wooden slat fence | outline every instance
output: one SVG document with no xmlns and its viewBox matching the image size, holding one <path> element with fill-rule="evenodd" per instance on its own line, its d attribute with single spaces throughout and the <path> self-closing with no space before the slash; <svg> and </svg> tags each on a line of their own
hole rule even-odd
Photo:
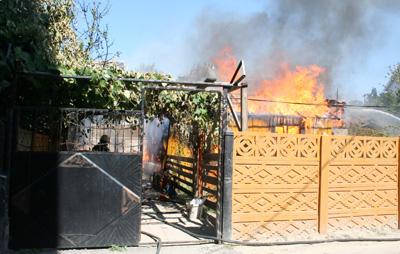
<svg viewBox="0 0 400 254">
<path fill-rule="evenodd" d="M 165 168 L 165 173 L 175 181 L 175 185 L 177 189 L 185 193 L 192 198 L 193 197 L 198 196 L 207 197 L 205 205 L 206 206 L 214 210 L 217 208 L 217 204 L 218 168 L 219 154 L 207 154 L 202 156 L 202 160 L 199 163 L 197 158 L 172 155 L 167 155 L 167 158 Z M 198 167 L 200 167 L 199 172 Z"/>
<path fill-rule="evenodd" d="M 165 168 L 165 172 L 171 177 L 172 177 L 176 185 L 176 188 L 190 196 L 193 196 L 195 193 L 195 176 L 196 162 L 195 158 L 178 156 L 168 155 Z"/>
<path fill-rule="evenodd" d="M 218 184 L 219 161 L 219 154 L 206 154 L 203 158 L 202 167 L 202 171 L 203 175 L 202 180 L 201 196 L 207 196 L 207 199 L 205 205 L 213 210 L 217 210 Z"/>
</svg>

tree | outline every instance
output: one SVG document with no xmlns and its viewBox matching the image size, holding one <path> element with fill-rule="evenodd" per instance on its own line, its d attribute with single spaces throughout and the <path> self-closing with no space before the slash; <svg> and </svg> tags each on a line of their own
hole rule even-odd
<svg viewBox="0 0 400 254">
<path fill-rule="evenodd" d="M 2 109 L 12 105 L 14 101 L 17 105 L 122 109 L 140 109 L 143 82 L 123 82 L 118 79 L 124 77 L 140 79 L 150 79 L 165 80 L 172 79 L 170 75 L 154 72 L 139 73 L 123 69 L 115 64 L 110 60 L 113 55 L 108 49 L 112 44 L 108 38 L 108 28 L 101 23 L 108 9 L 97 2 L 66 0 L 2 0 L 0 5 L 0 105 Z M 192 94 L 176 91 L 162 92 L 155 91 L 147 93 L 148 106 L 147 111 L 147 117 L 168 117 L 173 125 L 177 127 L 182 137 L 187 137 L 190 129 L 197 128 L 203 133 L 207 135 L 215 133 L 217 126 L 219 104 L 217 95 L 208 93 L 196 93 Z M 31 75 L 21 75 L 21 72 L 40 71 L 51 72 L 56 75 L 61 74 L 91 76 L 91 80 L 73 79 L 64 79 L 60 77 L 42 77 Z M 84 20 L 83 28 L 77 25 L 78 20 Z"/>
<path fill-rule="evenodd" d="M 391 74 L 391 79 L 392 81 L 397 83 L 400 84 L 400 64 L 398 64 L 398 65 L 393 68 L 392 67 Z"/>
<path fill-rule="evenodd" d="M 21 64 L 18 66 L 12 66 L 27 69 L 44 68 L 50 65 L 71 65 L 82 59 L 88 58 L 83 54 L 81 42 L 77 38 L 75 31 L 71 25 L 75 17 L 73 12 L 74 4 L 73 0 L 61 0 L 57 1 L 45 0 L 5 0 L 1 1 L 0 24 L 1 24 L 0 31 L 1 36 L 0 42 L 2 54 L 2 61 L 6 56 L 10 60 L 15 60 L 14 64 Z M 5 51 L 7 55 L 3 55 Z"/>
<path fill-rule="evenodd" d="M 365 103 L 369 105 L 375 105 L 379 104 L 379 102 L 378 93 L 376 88 L 372 88 L 371 92 L 370 93 L 365 95 Z"/>
<path fill-rule="evenodd" d="M 76 9 L 77 17 L 81 16 L 80 19 L 84 20 L 83 30 L 78 27 L 75 19 L 74 26 L 75 30 L 83 44 L 83 51 L 87 56 L 91 56 L 91 59 L 95 61 L 99 61 L 103 67 L 107 65 L 114 56 L 118 56 L 119 52 L 114 53 L 109 51 L 113 44 L 108 35 L 108 25 L 102 25 L 102 21 L 104 17 L 108 14 L 110 7 L 108 4 L 104 6 L 94 0 L 90 2 L 86 1 L 78 1 L 76 5 Z"/>
<path fill-rule="evenodd" d="M 90 2 L 84 1 L 79 2 L 72 0 L 2 0 L 0 4 L 0 91 L 1 97 L 0 106 L 5 107 L 12 104 L 9 98 L 16 99 L 12 96 L 15 89 L 11 89 L 11 84 L 17 80 L 16 74 L 20 72 L 33 71 L 49 71 L 54 73 L 83 74 L 99 73 L 101 68 L 106 67 L 112 54 L 109 50 L 111 44 L 108 38 L 107 29 L 101 25 L 102 20 L 108 9 L 101 6 L 99 2 L 95 1 Z M 24 104 L 45 104 L 61 93 L 56 89 L 65 88 L 64 80 L 52 80 L 18 75 L 18 80 L 25 85 L 18 90 L 18 102 Z M 79 19 L 84 19 L 85 23 L 78 28 L 77 23 Z M 115 71 L 114 66 L 109 65 L 110 71 Z M 66 88 L 72 81 L 66 81 Z M 63 93 L 67 89 L 61 89 Z M 71 106 L 70 102 L 65 104 Z"/>
<path fill-rule="evenodd" d="M 378 93 L 376 88 L 373 88 L 370 93 L 365 95 L 365 105 L 374 105 L 381 106 L 385 107 L 384 111 L 385 110 L 392 113 L 396 115 L 400 115 L 400 64 L 390 69 L 389 76 L 389 80 L 381 93 Z"/>
</svg>

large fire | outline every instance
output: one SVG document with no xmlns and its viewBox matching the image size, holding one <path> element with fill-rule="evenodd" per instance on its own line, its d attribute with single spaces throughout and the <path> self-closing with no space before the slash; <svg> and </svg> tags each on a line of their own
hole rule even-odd
<svg viewBox="0 0 400 254">
<path fill-rule="evenodd" d="M 217 74 L 219 79 L 223 81 L 230 81 L 231 78 L 233 74 L 233 72 L 237 66 L 238 63 L 232 52 L 232 48 L 228 47 L 226 47 L 220 51 L 213 59 L 213 62 L 217 69 Z"/>
<path fill-rule="evenodd" d="M 259 99 L 266 99 L 276 101 L 267 104 L 263 103 L 249 103 L 249 112 L 265 112 L 266 110 L 271 113 L 297 115 L 312 117 L 313 116 L 321 116 L 328 112 L 328 108 L 325 101 L 323 85 L 318 82 L 318 78 L 324 71 L 324 69 L 316 65 L 311 65 L 306 67 L 298 66 L 293 70 L 286 64 L 281 66 L 278 74 L 274 79 L 261 81 L 256 90 L 252 92 L 250 90 L 250 94 Z"/>
<path fill-rule="evenodd" d="M 263 80 L 253 86 L 249 91 L 249 97 L 252 99 L 248 103 L 250 113 L 266 113 L 288 115 L 299 115 L 305 117 L 324 116 L 329 110 L 325 98 L 323 85 L 319 80 L 320 75 L 326 70 L 316 65 L 305 66 L 297 66 L 292 70 L 288 64 L 282 64 L 274 78 L 267 80 Z M 219 79 L 226 81 L 230 80 L 233 71 L 238 63 L 233 55 L 231 48 L 224 48 L 213 61 L 218 71 Z M 268 100 L 269 102 L 261 101 Z"/>
</svg>

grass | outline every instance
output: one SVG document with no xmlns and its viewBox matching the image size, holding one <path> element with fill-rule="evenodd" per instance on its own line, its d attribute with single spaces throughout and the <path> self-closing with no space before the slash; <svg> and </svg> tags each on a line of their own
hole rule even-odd
<svg viewBox="0 0 400 254">
<path fill-rule="evenodd" d="M 193 197 L 190 195 L 189 195 L 186 193 L 178 189 L 176 189 L 177 195 L 177 199 L 184 200 L 191 200 Z"/>
<path fill-rule="evenodd" d="M 123 252 L 127 251 L 127 247 L 125 246 L 111 245 L 109 249 L 110 251 L 115 252 Z"/>
</svg>

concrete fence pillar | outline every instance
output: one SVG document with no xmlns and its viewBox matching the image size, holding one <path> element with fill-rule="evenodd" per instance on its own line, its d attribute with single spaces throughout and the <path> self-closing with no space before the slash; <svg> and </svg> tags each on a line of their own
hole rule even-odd
<svg viewBox="0 0 400 254">
<path fill-rule="evenodd" d="M 398 212 L 397 213 L 397 217 L 398 221 L 397 224 L 399 230 L 400 228 L 400 138 L 398 138 L 397 145 L 397 196 L 398 194 L 397 198 L 398 202 L 397 207 Z"/>
<path fill-rule="evenodd" d="M 320 156 L 319 179 L 319 192 L 318 223 L 318 232 L 322 234 L 327 234 L 328 216 L 328 184 L 329 164 L 330 142 L 330 136 L 321 136 L 320 145 L 321 150 L 320 151 Z"/>
</svg>

